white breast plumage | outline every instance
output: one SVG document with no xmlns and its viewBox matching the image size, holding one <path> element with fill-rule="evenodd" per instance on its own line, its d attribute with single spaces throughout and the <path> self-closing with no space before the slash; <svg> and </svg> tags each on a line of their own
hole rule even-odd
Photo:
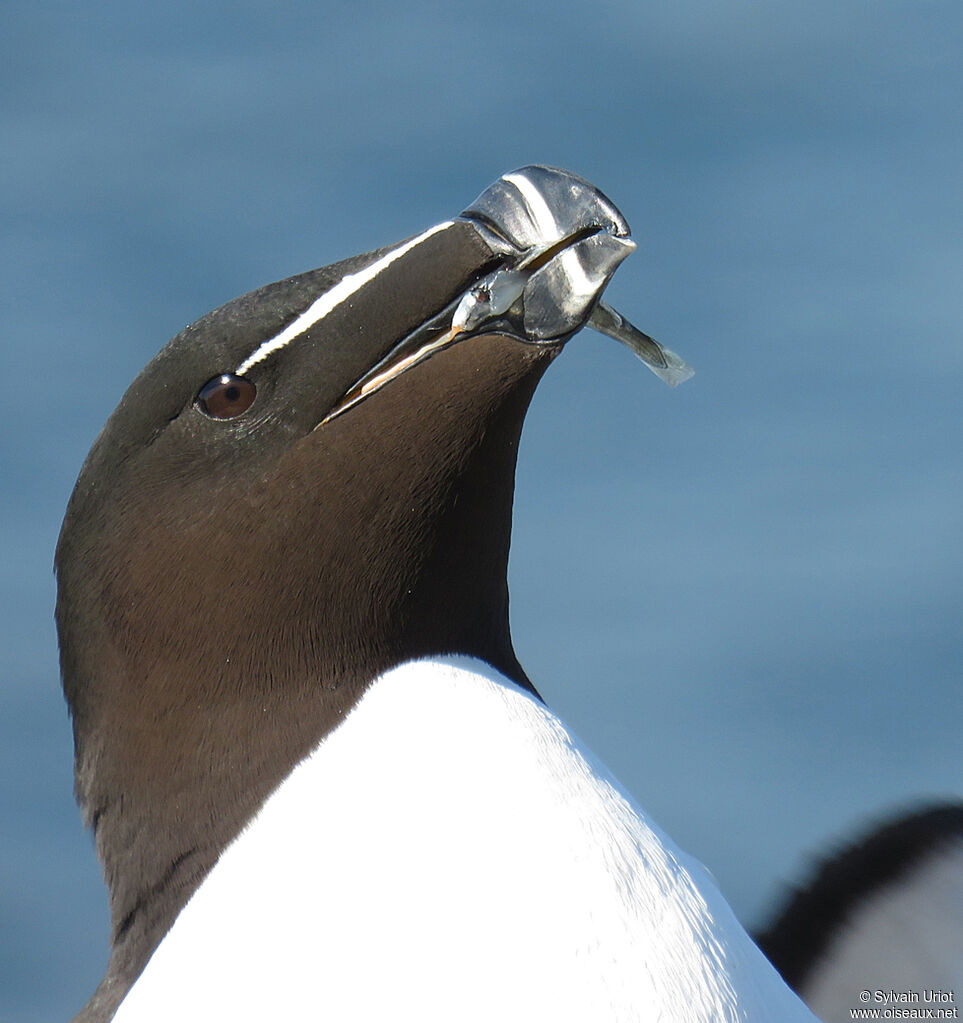
<svg viewBox="0 0 963 1023">
<path fill-rule="evenodd" d="M 349 716 L 285 781 L 238 840 L 231 845 L 177 920 L 116 1015 L 117 1023 L 181 1020 L 337 1020 L 341 1023 L 404 1018 L 425 1021 L 662 1021 L 811 1020 L 745 934 L 703 867 L 680 851 L 636 808 L 605 770 L 543 705 L 483 663 L 461 658 L 406 663 L 377 679 Z"/>
</svg>

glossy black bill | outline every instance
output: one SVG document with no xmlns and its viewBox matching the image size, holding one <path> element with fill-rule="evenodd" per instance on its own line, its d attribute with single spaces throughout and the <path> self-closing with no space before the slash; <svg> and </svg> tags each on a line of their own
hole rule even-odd
<svg viewBox="0 0 963 1023">
<path fill-rule="evenodd" d="M 528 344 L 562 343 L 587 324 L 627 345 L 654 372 L 673 387 L 694 373 L 680 358 L 634 326 L 599 299 L 620 264 L 635 248 L 626 220 L 606 196 L 587 181 L 562 169 L 530 165 L 502 176 L 461 213 L 501 260 L 500 265 L 480 278 L 450 304 L 402 340 L 347 392 L 322 422 L 333 419 L 424 358 L 457 341 L 485 332 L 501 332 Z"/>
</svg>

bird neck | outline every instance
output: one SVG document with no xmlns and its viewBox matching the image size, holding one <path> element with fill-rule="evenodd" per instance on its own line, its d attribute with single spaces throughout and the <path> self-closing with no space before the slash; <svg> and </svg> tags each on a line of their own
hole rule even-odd
<svg viewBox="0 0 963 1023">
<path fill-rule="evenodd" d="M 204 522 L 183 529 L 179 503 L 197 500 L 190 490 L 165 487 L 165 502 L 131 491 L 114 521 L 106 514 L 93 541 L 60 544 L 58 614 L 65 688 L 74 718 L 77 794 L 96 839 L 111 900 L 112 954 L 100 1001 L 123 995 L 218 857 L 288 774 L 354 707 L 373 678 L 401 662 L 437 654 L 466 654 L 490 663 L 507 677 L 532 689 L 513 652 L 509 627 L 507 575 L 516 456 L 523 420 L 536 384 L 556 351 L 493 336 L 459 344 L 411 370 L 349 412 L 290 446 L 285 455 Z"/>
</svg>

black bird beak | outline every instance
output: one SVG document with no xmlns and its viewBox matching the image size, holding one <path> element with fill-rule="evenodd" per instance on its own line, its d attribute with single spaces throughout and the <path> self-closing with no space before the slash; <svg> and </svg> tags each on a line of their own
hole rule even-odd
<svg viewBox="0 0 963 1023">
<path fill-rule="evenodd" d="M 560 169 L 530 165 L 502 176 L 461 214 L 501 259 L 499 267 L 479 279 L 445 308 L 406 337 L 354 385 L 320 425 L 330 421 L 436 351 L 480 333 L 503 333 L 527 344 L 563 343 L 586 324 L 628 346 L 649 368 L 673 387 L 694 374 L 684 361 L 634 326 L 599 298 L 620 264 L 636 247 L 624 217 L 603 193 L 580 177 Z"/>
</svg>

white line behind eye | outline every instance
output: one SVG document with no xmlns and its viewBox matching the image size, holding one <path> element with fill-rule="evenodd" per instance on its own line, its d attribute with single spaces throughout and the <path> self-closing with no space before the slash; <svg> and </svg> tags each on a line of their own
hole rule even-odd
<svg viewBox="0 0 963 1023">
<path fill-rule="evenodd" d="M 235 372 L 239 376 L 245 375 L 252 367 L 308 330 L 339 305 L 376 277 L 392 263 L 435 234 L 452 226 L 451 220 L 436 225 L 419 235 L 385 254 L 361 270 L 346 276 L 318 298 L 290 324 L 274 337 L 264 342 L 238 366 Z"/>
</svg>

